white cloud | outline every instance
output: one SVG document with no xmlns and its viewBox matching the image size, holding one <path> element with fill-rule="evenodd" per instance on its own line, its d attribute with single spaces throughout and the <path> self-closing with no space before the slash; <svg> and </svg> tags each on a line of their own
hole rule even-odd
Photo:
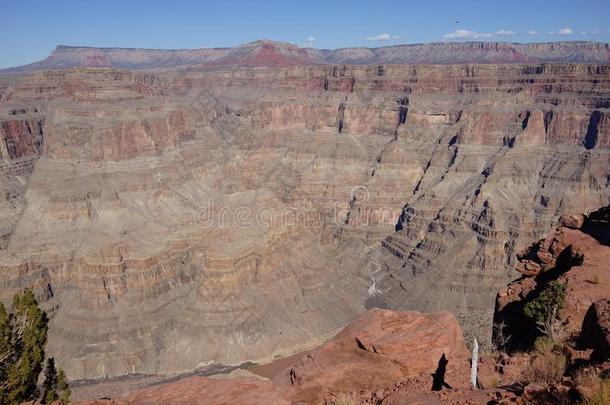
<svg viewBox="0 0 610 405">
<path fill-rule="evenodd" d="M 600 32 L 598 30 L 594 30 L 590 32 L 592 33 L 590 34 L 596 35 Z"/>
<path fill-rule="evenodd" d="M 502 29 L 496 32 L 495 31 L 495 35 L 502 36 L 507 36 L 514 35 L 516 32 L 512 30 L 506 30 Z"/>
<path fill-rule="evenodd" d="M 587 31 L 581 31 L 580 34 L 583 35 L 587 35 L 590 33 Z"/>
<path fill-rule="evenodd" d="M 456 29 L 454 32 L 443 35 L 445 39 L 469 39 L 488 38 L 493 37 L 494 34 L 490 33 L 482 33 L 474 31 L 463 29 Z"/>
<path fill-rule="evenodd" d="M 473 31 L 462 29 L 458 29 L 453 32 L 444 35 L 445 40 L 446 39 L 456 39 L 473 38 L 475 37 L 477 33 Z"/>
<path fill-rule="evenodd" d="M 306 38 L 304 43 L 301 46 L 301 47 L 306 48 L 312 48 L 316 46 L 316 37 L 311 35 Z"/>
<path fill-rule="evenodd" d="M 538 31 L 533 30 L 529 30 L 531 31 L 528 31 L 528 35 L 534 36 L 539 34 Z"/>
<path fill-rule="evenodd" d="M 574 34 L 574 32 L 571 28 L 567 27 L 563 28 L 562 28 L 557 31 L 548 31 L 547 34 L 550 35 L 570 35 Z"/>
<path fill-rule="evenodd" d="M 382 33 L 380 34 L 371 36 L 367 36 L 363 38 L 364 40 L 371 41 L 386 41 L 399 39 L 402 37 L 395 35 L 391 35 L 387 33 Z"/>
</svg>

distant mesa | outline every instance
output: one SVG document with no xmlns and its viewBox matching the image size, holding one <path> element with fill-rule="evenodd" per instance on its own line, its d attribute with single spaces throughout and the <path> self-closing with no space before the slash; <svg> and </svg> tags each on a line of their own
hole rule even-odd
<svg viewBox="0 0 610 405">
<path fill-rule="evenodd" d="M 356 47 L 331 50 L 323 49 L 303 48 L 290 43 L 267 40 L 260 40 L 230 48 L 172 49 L 112 48 L 102 48 L 59 45 L 45 60 L 30 64 L 2 70 L 0 72 L 15 72 L 76 67 L 113 67 L 131 69 L 145 69 L 198 66 L 210 69 L 224 67 L 284 67 L 326 64 L 451 64 L 476 63 L 494 64 L 505 63 L 533 63 L 556 62 L 585 63 L 610 63 L 610 44 L 584 41 L 521 44 L 498 42 L 469 42 L 412 44 L 373 48 Z"/>
<path fill-rule="evenodd" d="M 323 63 L 323 60 L 315 57 L 313 50 L 309 49 L 301 48 L 293 44 L 268 40 L 259 40 L 232 49 L 224 56 L 215 60 L 204 62 L 204 65 L 212 67 L 284 67 L 316 64 Z"/>
</svg>

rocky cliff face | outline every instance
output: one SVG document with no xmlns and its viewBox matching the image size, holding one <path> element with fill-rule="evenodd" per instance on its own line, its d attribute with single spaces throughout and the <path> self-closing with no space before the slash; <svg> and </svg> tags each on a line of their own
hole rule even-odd
<svg viewBox="0 0 610 405">
<path fill-rule="evenodd" d="M 538 242 L 530 246 L 517 255 L 518 260 L 517 271 L 523 275 L 500 291 L 496 299 L 495 323 L 504 325 L 503 333 L 513 336 L 511 346 L 516 349 L 531 347 L 535 338 L 540 334 L 534 322 L 523 315 L 525 306 L 539 295 L 551 282 L 556 280 L 566 286 L 564 302 L 557 315 L 558 323 L 557 340 L 576 342 L 578 346 L 589 346 L 591 342 L 605 338 L 605 334 L 598 331 L 590 333 L 595 328 L 596 322 L 585 322 L 586 317 L 598 318 L 594 304 L 599 300 L 598 313 L 602 314 L 603 300 L 608 299 L 610 288 L 608 265 L 610 258 L 610 222 L 609 209 L 606 207 L 587 216 L 581 215 L 562 218 L 560 226 Z M 583 342 L 579 342 L 582 329 L 584 335 L 595 335 Z"/>
<path fill-rule="evenodd" d="M 176 49 L 102 48 L 59 45 L 45 60 L 9 69 L 4 71 L 27 71 L 76 67 L 112 67 L 134 69 L 147 69 L 199 65 L 211 70 L 219 67 L 244 66 L 284 67 L 323 64 L 449 64 L 472 63 L 531 63 L 552 62 L 575 63 L 610 63 L 610 49 L 607 43 L 581 42 L 528 43 L 524 44 L 501 42 L 481 42 L 435 43 L 400 45 L 376 48 L 362 48 L 323 49 L 301 48 L 293 44 L 267 40 L 260 40 L 230 48 Z"/>
<path fill-rule="evenodd" d="M 377 48 L 348 48 L 321 52 L 331 63 L 375 63 L 380 64 L 424 63 L 437 64 L 477 63 L 502 63 L 569 62 L 603 63 L 608 61 L 608 44 L 601 43 L 581 42 L 532 43 L 524 44 L 500 42 L 469 42 L 447 43 L 439 43 L 400 45 Z"/>
<path fill-rule="evenodd" d="M 369 306 L 454 311 L 471 330 L 492 324 L 480 319 L 492 311 L 495 294 L 511 277 L 517 251 L 552 227 L 562 213 L 580 212 L 608 204 L 610 66 L 604 65 L 532 64 L 528 65 L 377 66 L 297 66 L 281 69 L 194 69 L 140 72 L 103 68 L 39 72 L 0 79 L 0 132 L 2 139 L 0 294 L 6 302 L 19 288 L 33 287 L 52 315 L 49 349 L 71 378 L 99 378 L 136 373 L 174 374 L 215 362 L 234 364 L 298 350 L 321 341 Z"/>
</svg>

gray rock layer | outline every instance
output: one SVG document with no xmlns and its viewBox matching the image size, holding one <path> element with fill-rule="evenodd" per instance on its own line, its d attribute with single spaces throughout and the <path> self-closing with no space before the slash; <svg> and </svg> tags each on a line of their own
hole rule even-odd
<svg viewBox="0 0 610 405">
<path fill-rule="evenodd" d="M 0 298 L 7 303 L 20 288 L 33 287 L 51 316 L 49 352 L 72 379 L 120 376 L 131 373 L 166 374 L 184 372 L 209 363 L 240 364 L 298 350 L 331 335 L 369 305 L 386 305 L 396 309 L 452 310 L 473 333 L 484 334 L 496 291 L 512 278 L 515 253 L 548 231 L 563 213 L 583 212 L 608 204 L 610 125 L 610 65 L 530 65 L 295 67 L 284 69 L 186 69 L 144 73 L 105 68 L 61 70 L 0 77 L 1 195 Z"/>
</svg>

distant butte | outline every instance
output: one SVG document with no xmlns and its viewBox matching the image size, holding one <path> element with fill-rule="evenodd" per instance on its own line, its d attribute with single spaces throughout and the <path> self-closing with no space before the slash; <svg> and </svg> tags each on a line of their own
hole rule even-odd
<svg viewBox="0 0 610 405">
<path fill-rule="evenodd" d="M 268 40 L 259 40 L 229 50 L 225 56 L 208 62 L 204 62 L 204 65 L 217 67 L 228 67 L 232 66 L 241 67 L 285 67 L 316 64 L 323 63 L 323 59 L 317 58 L 314 54 L 313 49 L 301 48 L 293 44 Z"/>
<path fill-rule="evenodd" d="M 410 44 L 373 48 L 359 47 L 330 50 L 324 49 L 303 48 L 290 43 L 267 40 L 260 40 L 230 48 L 179 49 L 105 48 L 60 45 L 44 60 L 30 64 L 2 70 L 0 72 L 17 72 L 75 67 L 112 67 L 132 69 L 148 69 L 186 66 L 200 66 L 208 68 L 231 67 L 286 67 L 324 64 L 401 64 L 524 63 L 560 62 L 581 63 L 610 63 L 610 51 L 609 44 L 583 41 L 523 44 L 498 42 L 473 42 Z"/>
</svg>

